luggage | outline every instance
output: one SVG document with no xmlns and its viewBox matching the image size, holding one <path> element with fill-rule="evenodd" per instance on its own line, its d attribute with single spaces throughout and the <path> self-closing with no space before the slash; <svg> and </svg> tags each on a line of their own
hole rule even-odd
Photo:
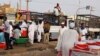
<svg viewBox="0 0 100 56">
<path fill-rule="evenodd" d="M 6 48 L 6 43 L 2 43 L 1 41 L 0 45 L 0 49 L 2 49 Z"/>
<path fill-rule="evenodd" d="M 5 38 L 4 40 L 4 33 L 0 33 L 0 42 L 4 42 Z"/>
<path fill-rule="evenodd" d="M 20 39 L 16 39 L 15 43 L 18 44 L 24 44 L 28 42 L 28 38 L 18 38 Z"/>
</svg>

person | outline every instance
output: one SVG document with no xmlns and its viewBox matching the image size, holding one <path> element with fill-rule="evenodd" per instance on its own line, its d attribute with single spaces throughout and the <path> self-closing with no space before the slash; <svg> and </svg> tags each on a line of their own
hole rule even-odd
<svg viewBox="0 0 100 56">
<path fill-rule="evenodd" d="M 49 34 L 50 29 L 50 25 L 49 21 L 45 20 L 44 23 L 43 30 L 44 28 L 44 34 L 43 43 L 48 43 L 49 41 L 50 32 Z"/>
<path fill-rule="evenodd" d="M 86 28 L 85 27 L 84 23 L 81 23 L 81 25 L 79 29 L 79 32 L 81 40 L 82 41 L 86 40 L 86 37 L 88 32 Z"/>
<path fill-rule="evenodd" d="M 54 9 L 54 14 L 55 16 L 59 16 L 60 14 L 57 8 L 55 6 Z"/>
<path fill-rule="evenodd" d="M 39 43 L 41 40 L 42 33 L 43 31 L 43 27 L 42 20 L 40 20 L 38 26 L 38 37 L 37 38 Z"/>
<path fill-rule="evenodd" d="M 32 19 L 32 23 L 29 25 L 28 32 L 29 30 L 28 34 L 29 38 L 29 41 L 32 45 L 34 42 L 34 36 L 36 29 L 36 24 Z"/>
<path fill-rule="evenodd" d="M 62 22 L 61 25 L 61 29 L 60 27 L 59 33 L 58 42 L 56 48 L 58 48 L 59 43 L 60 45 L 59 41 L 63 33 L 67 28 L 66 26 L 65 28 L 65 22 Z"/>
<path fill-rule="evenodd" d="M 71 20 L 69 24 L 69 29 L 66 29 L 63 33 L 60 38 L 60 40 L 58 40 L 59 44 L 58 46 L 57 44 L 58 48 L 57 46 L 56 50 L 61 53 L 62 56 L 69 56 L 70 55 L 70 51 L 74 46 L 75 42 L 79 41 L 78 40 L 78 33 L 75 29 L 74 31 L 75 25 L 74 21 Z"/>
<path fill-rule="evenodd" d="M 58 2 L 57 4 L 54 8 L 54 14 L 57 16 L 59 16 L 61 12 L 61 8 Z"/>
<path fill-rule="evenodd" d="M 21 26 L 20 24 L 21 32 L 21 37 L 27 37 L 27 31 L 28 25 L 25 19 L 24 22 L 23 20 Z"/>
<path fill-rule="evenodd" d="M 10 37 L 9 39 L 10 35 L 10 25 L 8 21 L 6 15 L 4 18 L 4 22 L 5 30 L 4 34 L 6 45 L 6 49 L 4 50 L 13 49 L 13 47 L 10 43 Z"/>
<path fill-rule="evenodd" d="M 23 28 L 27 27 L 27 22 L 24 20 L 23 20 L 20 26 L 20 28 Z"/>
<path fill-rule="evenodd" d="M 3 22 L 2 20 L 3 16 L 0 16 L 0 26 L 2 26 Z"/>
<path fill-rule="evenodd" d="M 13 26 L 12 22 L 9 22 L 10 26 L 10 38 L 13 37 Z"/>
<path fill-rule="evenodd" d="M 65 26 L 65 22 L 62 22 L 61 25 L 61 27 L 59 31 L 60 35 L 64 34 L 62 33 L 68 28 Z"/>
<path fill-rule="evenodd" d="M 19 26 L 17 24 L 15 27 L 14 25 L 14 30 L 13 31 L 14 35 L 14 39 L 19 39 L 21 35 L 21 30 Z"/>
</svg>

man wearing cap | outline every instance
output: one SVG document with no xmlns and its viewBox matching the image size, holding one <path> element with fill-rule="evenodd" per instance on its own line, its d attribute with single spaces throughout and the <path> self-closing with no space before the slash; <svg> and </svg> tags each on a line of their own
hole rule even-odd
<svg viewBox="0 0 100 56">
<path fill-rule="evenodd" d="M 67 28 L 65 25 L 65 22 L 62 22 L 61 25 L 61 27 L 59 31 L 58 43 L 57 44 L 56 49 L 59 48 L 59 44 L 61 44 L 59 42 L 61 41 L 61 37 L 64 31 L 68 29 Z"/>
<path fill-rule="evenodd" d="M 36 25 L 34 21 L 33 20 L 29 26 L 28 31 L 29 31 L 28 34 L 29 38 L 29 42 L 32 44 L 34 44 L 34 36 L 36 29 Z"/>
<path fill-rule="evenodd" d="M 59 31 L 60 35 L 62 35 L 62 33 L 68 28 L 65 26 L 65 22 L 62 22 L 61 25 L 61 27 Z"/>
<path fill-rule="evenodd" d="M 37 28 L 38 28 L 38 34 L 37 38 L 38 42 L 41 42 L 43 30 L 43 24 L 42 20 L 40 20 Z"/>
</svg>

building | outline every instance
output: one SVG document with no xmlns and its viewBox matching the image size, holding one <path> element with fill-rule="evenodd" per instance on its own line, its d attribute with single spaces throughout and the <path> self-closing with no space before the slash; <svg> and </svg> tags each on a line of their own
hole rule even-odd
<svg viewBox="0 0 100 56">
<path fill-rule="evenodd" d="M 16 9 L 11 7 L 11 5 L 9 4 L 2 4 L 4 5 L 0 5 L 0 10 L 4 13 L 15 13 L 16 11 Z"/>
<path fill-rule="evenodd" d="M 0 15 L 1 15 L 3 14 L 7 16 L 8 20 L 13 21 L 15 20 L 15 16 L 16 10 L 15 8 L 12 8 L 10 4 L 2 4 L 4 5 L 0 5 Z"/>
<path fill-rule="evenodd" d="M 77 15 L 76 21 L 77 23 L 78 28 L 80 25 L 80 23 L 85 23 L 85 24 L 89 29 L 91 31 L 96 32 L 100 32 L 100 16 L 93 15 L 87 14 L 81 14 Z"/>
</svg>

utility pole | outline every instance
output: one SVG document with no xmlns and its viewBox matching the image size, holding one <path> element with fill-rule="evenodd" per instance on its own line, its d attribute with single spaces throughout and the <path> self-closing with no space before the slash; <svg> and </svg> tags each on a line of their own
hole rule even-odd
<svg viewBox="0 0 100 56">
<path fill-rule="evenodd" d="M 26 0 L 27 5 L 26 6 L 27 11 L 28 13 L 29 4 L 29 0 Z"/>
<path fill-rule="evenodd" d="M 27 11 L 26 20 L 30 19 L 29 18 L 29 2 L 31 1 L 27 0 L 26 1 L 26 9 Z"/>
<path fill-rule="evenodd" d="M 79 7 L 80 9 L 81 1 L 81 0 L 79 0 Z"/>
<path fill-rule="evenodd" d="M 20 0 L 19 0 L 20 4 L 20 9 L 18 10 L 21 10 L 21 5 L 22 1 Z"/>
<path fill-rule="evenodd" d="M 17 1 L 17 13 L 19 10 L 19 3 Z"/>
<path fill-rule="evenodd" d="M 81 0 L 79 0 L 78 3 L 79 5 L 77 6 L 79 6 L 77 10 L 75 16 L 76 21 L 77 19 L 77 13 L 78 15 L 80 8 L 81 10 L 80 6 L 81 4 Z"/>
</svg>

